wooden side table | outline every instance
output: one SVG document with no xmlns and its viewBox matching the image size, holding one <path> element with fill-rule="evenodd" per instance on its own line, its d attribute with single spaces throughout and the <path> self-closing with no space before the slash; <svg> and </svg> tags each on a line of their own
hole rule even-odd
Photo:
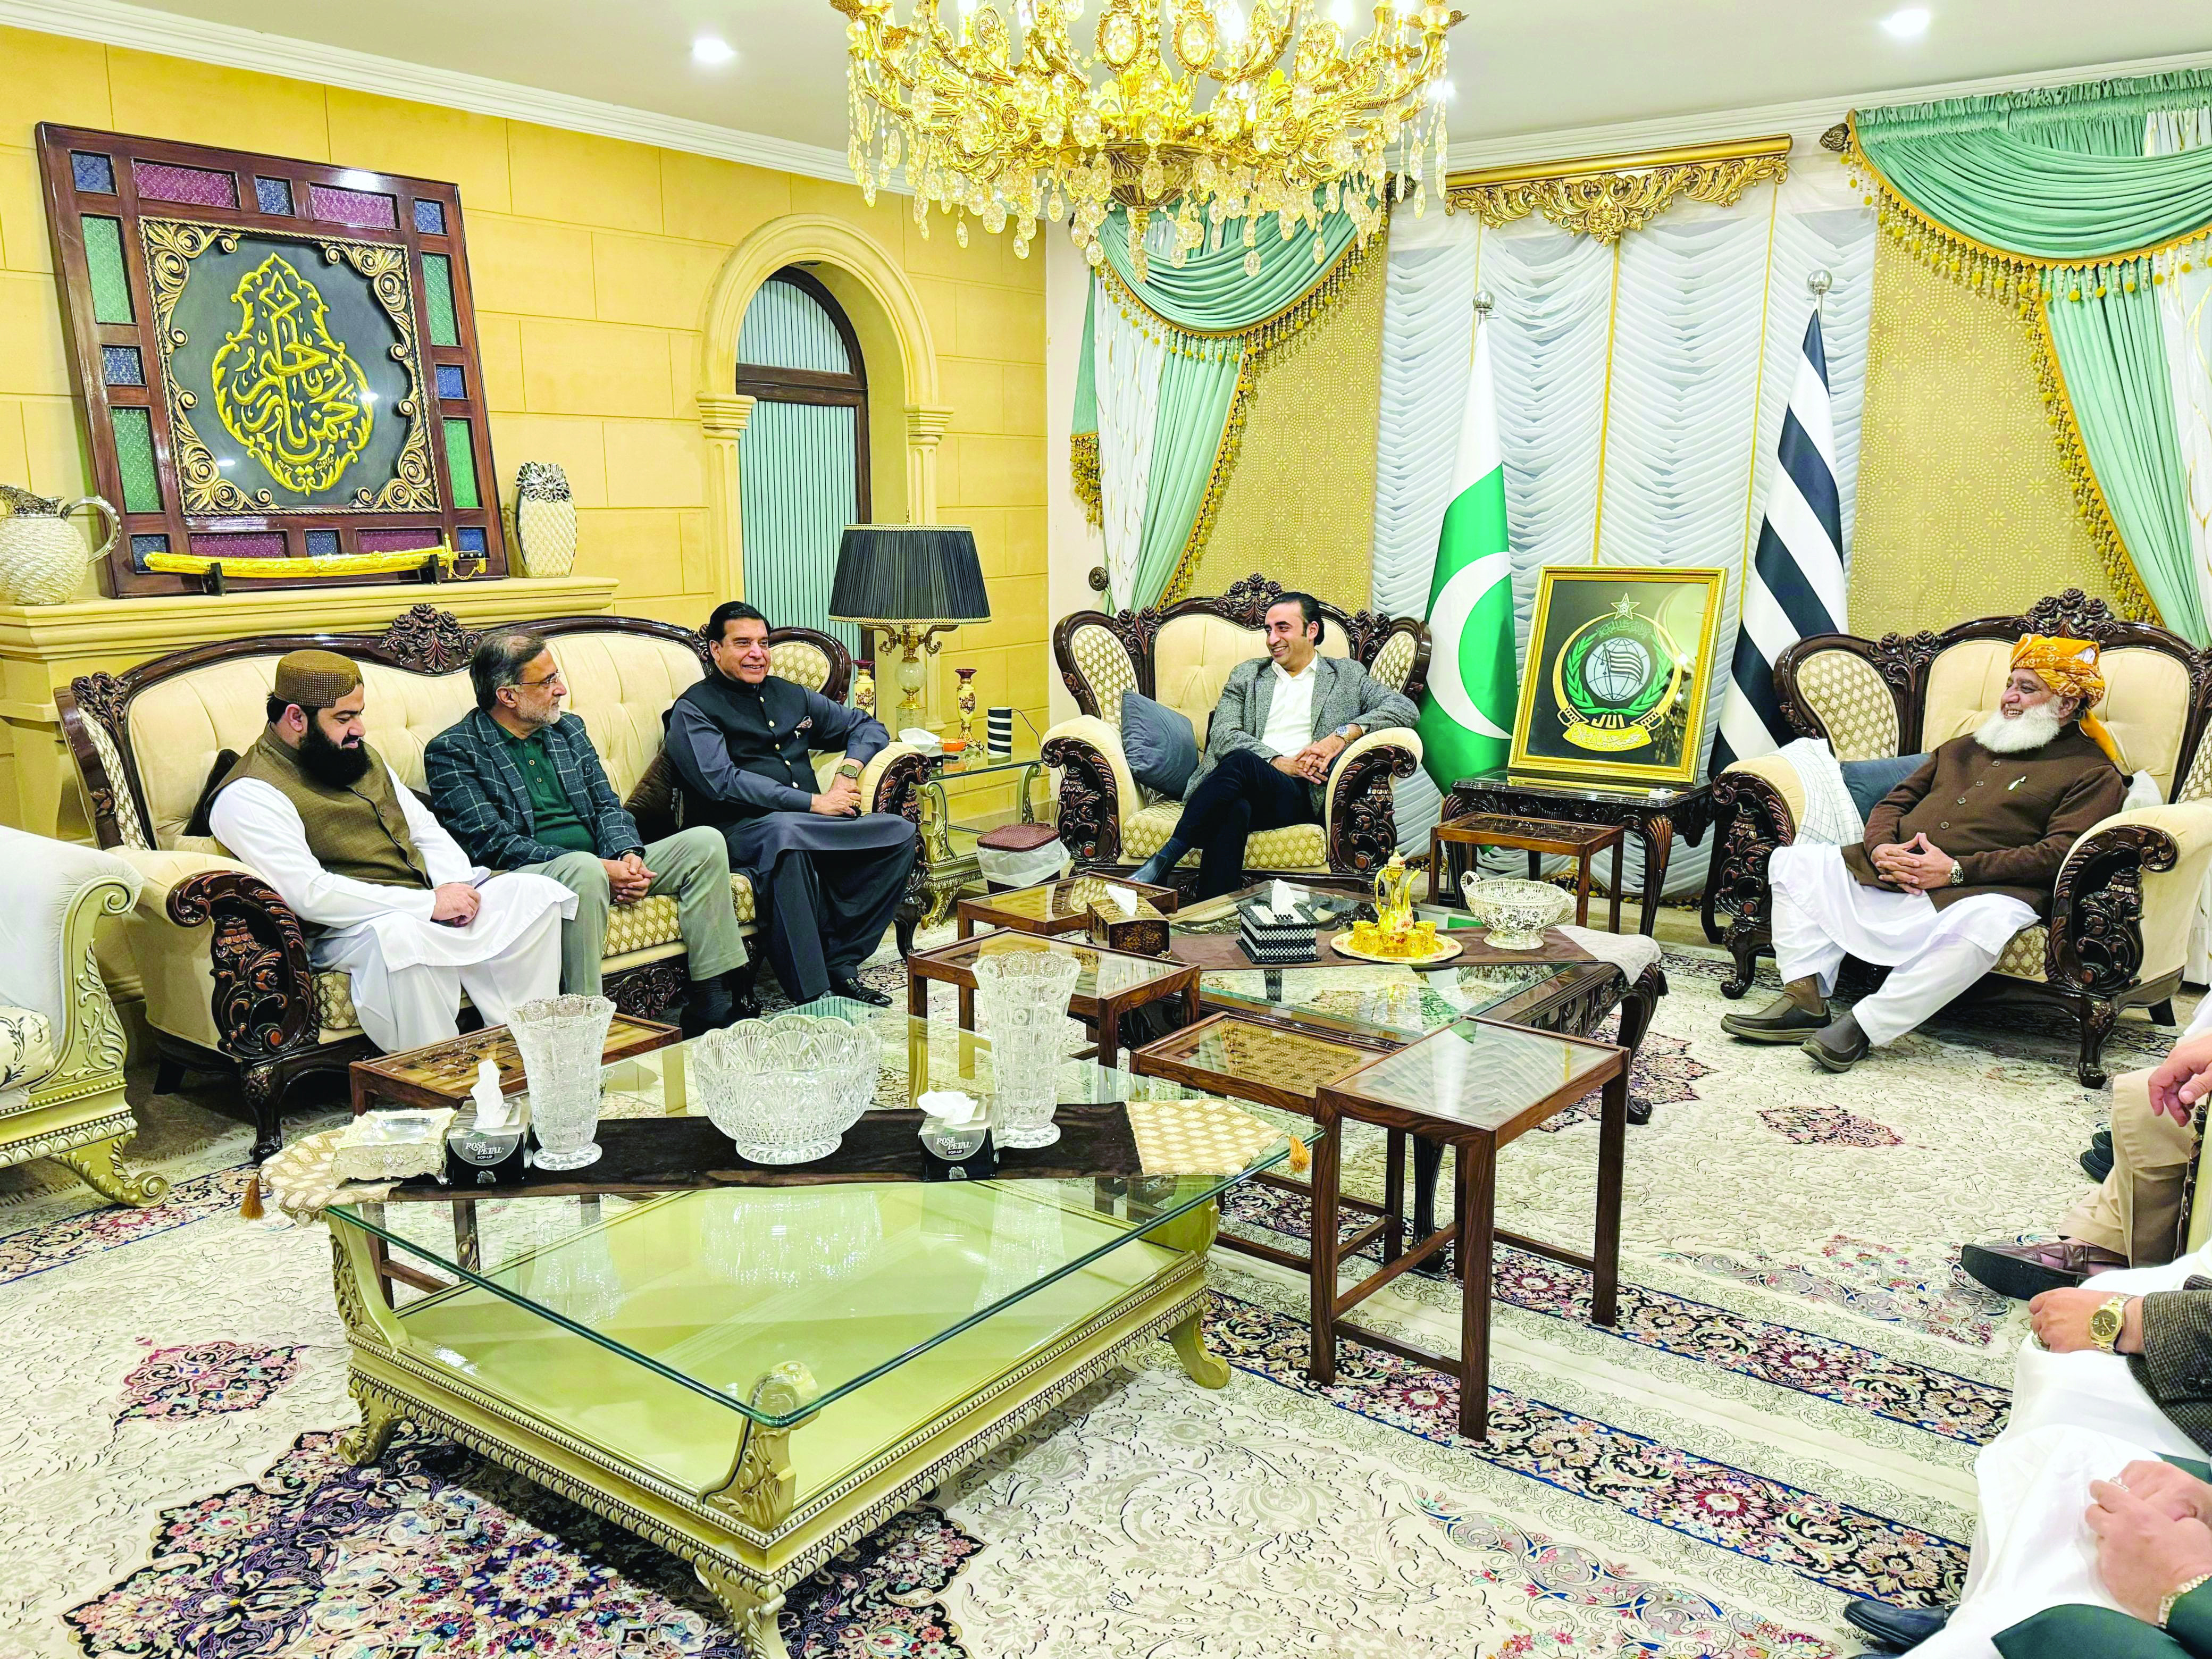
<svg viewBox="0 0 2212 1659">
<path fill-rule="evenodd" d="M 1621 823 L 1588 824 L 1495 813 L 1474 813 L 1437 824 L 1431 831 L 1428 884 L 1429 902 L 1439 902 L 1439 872 L 1446 844 L 1497 847 L 1528 850 L 1530 879 L 1539 878 L 1542 854 L 1571 857 L 1577 860 L 1576 926 L 1588 927 L 1593 860 L 1609 847 L 1613 854 L 1607 931 L 1618 933 L 1620 927 L 1624 863 L 1624 831 Z M 1443 902 L 1460 903 L 1456 888 Z"/>
<path fill-rule="evenodd" d="M 1486 1435 L 1493 1244 L 1498 1240 L 1593 1273 L 1592 1322 L 1616 1324 L 1629 1054 L 1613 1046 L 1476 1018 L 1455 1024 L 1318 1088 L 1315 1097 L 1310 1377 L 1322 1385 L 1334 1382 L 1337 1339 L 1342 1334 L 1460 1379 L 1460 1431 L 1478 1440 Z M 1496 1158 L 1502 1147 L 1602 1086 L 1594 1253 L 1587 1255 L 1495 1229 Z M 1460 1353 L 1455 1360 L 1345 1322 L 1344 1316 L 1396 1278 L 1455 1242 L 1462 1294 Z M 1340 1124 L 1346 1120 L 1381 1126 L 1389 1133 L 1389 1170 L 1382 1217 L 1383 1267 L 1347 1290 L 1339 1291 Z M 1408 1249 L 1404 1247 L 1403 1185 L 1395 1176 L 1408 1137 L 1455 1149 L 1455 1223 Z"/>
<path fill-rule="evenodd" d="M 1199 969 L 1168 959 L 1145 957 L 1007 930 L 956 941 L 908 957 L 909 1016 L 926 1019 L 929 982 L 938 981 L 953 985 L 960 993 L 961 1029 L 973 1030 L 974 963 L 982 954 L 1016 950 L 1035 950 L 1075 955 L 1082 967 L 1069 1003 L 1071 1014 L 1094 1024 L 1097 1033 L 1097 1064 L 1110 1070 L 1119 1053 L 1121 1017 L 1152 1003 L 1180 998 L 1184 1025 L 1200 1018 Z"/>
</svg>

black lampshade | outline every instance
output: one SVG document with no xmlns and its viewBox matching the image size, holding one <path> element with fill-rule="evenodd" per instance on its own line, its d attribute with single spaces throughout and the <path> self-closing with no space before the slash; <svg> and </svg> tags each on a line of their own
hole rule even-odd
<svg viewBox="0 0 2212 1659">
<path fill-rule="evenodd" d="M 965 623 L 988 620 L 990 611 L 973 531 L 952 525 L 849 525 L 842 533 L 829 610 L 832 618 L 842 621 Z"/>
</svg>

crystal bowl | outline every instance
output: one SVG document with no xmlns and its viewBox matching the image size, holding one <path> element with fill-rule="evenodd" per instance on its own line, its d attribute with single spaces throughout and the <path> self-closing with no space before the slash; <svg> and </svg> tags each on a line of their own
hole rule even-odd
<svg viewBox="0 0 2212 1659">
<path fill-rule="evenodd" d="M 1574 896 L 1549 884 L 1525 879 L 1486 878 L 1470 871 L 1462 877 L 1462 890 L 1468 908 L 1479 924 L 1488 929 L 1487 942 L 1498 949 L 1529 951 L 1542 947 L 1544 930 L 1562 921 L 1574 908 Z"/>
<path fill-rule="evenodd" d="M 702 1036 L 690 1045 L 696 1085 L 707 1115 L 743 1156 L 758 1164 L 781 1164 L 813 1161 L 836 1152 L 843 1133 L 866 1112 L 872 1098 L 880 1057 L 873 1031 L 836 1017 L 787 1016 L 744 1021 Z"/>
</svg>

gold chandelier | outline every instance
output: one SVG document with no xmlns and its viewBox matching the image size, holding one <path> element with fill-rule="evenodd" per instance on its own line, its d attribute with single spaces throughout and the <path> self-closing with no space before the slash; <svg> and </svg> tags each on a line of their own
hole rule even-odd
<svg viewBox="0 0 2212 1659">
<path fill-rule="evenodd" d="M 1316 263 L 1323 260 L 1322 216 L 1342 208 L 1364 244 L 1392 201 L 1442 187 L 1445 162 L 1445 33 L 1464 16 L 1436 0 L 1376 0 L 1371 30 L 1349 47 L 1350 0 L 1255 0 L 1249 17 L 1237 0 L 1168 0 L 1164 45 L 1161 0 L 1106 0 L 1094 32 L 1095 58 L 1071 40 L 1083 0 L 1015 0 L 1012 26 L 992 0 L 961 0 L 953 27 L 940 21 L 938 0 L 914 0 L 908 24 L 896 24 L 890 0 L 832 0 L 848 19 L 851 167 L 869 202 L 903 162 L 923 235 L 932 205 L 953 216 L 962 246 L 971 216 L 994 235 L 1013 221 L 1016 253 L 1024 258 L 1040 219 L 1066 220 L 1091 265 L 1104 258 L 1098 235 L 1114 202 L 1127 209 L 1131 264 L 1139 282 L 1147 276 L 1146 231 L 1154 214 L 1166 218 L 1168 255 L 1176 265 L 1208 240 L 1217 252 L 1238 220 L 1247 276 L 1258 274 L 1257 221 L 1273 213 L 1282 240 L 1310 228 Z"/>
</svg>

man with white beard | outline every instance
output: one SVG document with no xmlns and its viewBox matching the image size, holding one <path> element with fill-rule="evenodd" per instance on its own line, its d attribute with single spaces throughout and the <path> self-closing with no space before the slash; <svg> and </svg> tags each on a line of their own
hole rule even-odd
<svg viewBox="0 0 2212 1659">
<path fill-rule="evenodd" d="M 2069 850 L 2080 836 L 2121 809 L 2126 788 L 2112 734 L 2089 712 L 2105 695 L 2097 645 L 2090 641 L 2029 635 L 2016 645 L 1999 708 L 1971 734 L 1943 744 L 1869 813 L 1863 844 L 1845 848 L 1805 842 L 1778 848 L 1770 858 L 1773 944 L 1784 994 L 1759 1012 L 1724 1017 L 1723 1028 L 1747 1042 L 1800 1042 L 1822 1067 L 1838 1073 L 1928 1019 L 1988 972 L 2014 933 L 2048 915 L 2053 886 Z M 1893 969 L 1880 991 L 1838 1015 L 1826 1002 L 1845 954 Z"/>
</svg>

